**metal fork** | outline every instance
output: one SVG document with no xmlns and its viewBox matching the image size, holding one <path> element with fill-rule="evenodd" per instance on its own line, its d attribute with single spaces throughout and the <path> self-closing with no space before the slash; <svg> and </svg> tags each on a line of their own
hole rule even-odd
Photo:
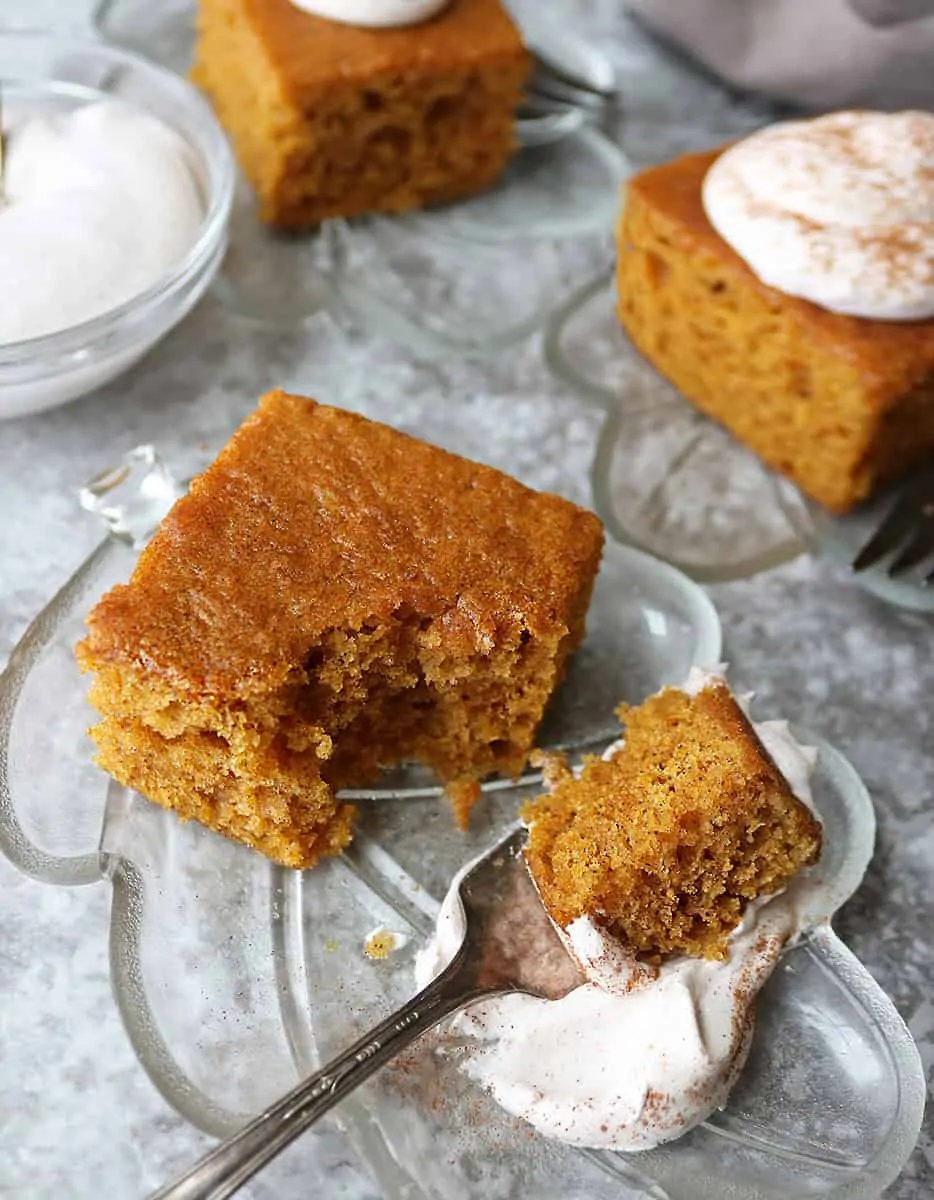
<svg viewBox="0 0 934 1200">
<path fill-rule="evenodd" d="M 891 578 L 900 578 L 932 559 L 931 569 L 922 576 L 922 584 L 927 585 L 934 583 L 934 467 L 928 466 L 921 475 L 912 478 L 903 488 L 877 529 L 859 551 L 852 563 L 853 572 L 861 572 L 877 566 L 887 558 L 893 556 L 883 571 Z"/>
<path fill-rule="evenodd" d="M 532 76 L 527 86 L 536 95 L 574 106 L 597 109 L 617 102 L 617 92 L 615 88 L 605 88 L 537 52 L 533 55 L 534 65 Z"/>
<path fill-rule="evenodd" d="M 223 1144 L 207 1154 L 178 1180 L 153 1194 L 149 1200 L 225 1200 L 331 1108 L 431 1027 L 482 996 L 519 990 L 544 998 L 558 998 L 582 983 L 581 973 L 565 950 L 546 913 L 521 856 L 527 831 L 518 827 L 462 872 L 457 890 L 467 924 L 463 942 L 449 965 L 409 1002 Z"/>
<path fill-rule="evenodd" d="M 596 117 L 613 106 L 618 98 L 617 89 L 604 87 L 545 56 L 540 52 L 533 52 L 533 72 L 526 85 L 524 99 L 520 109 L 520 117 L 533 118 L 576 111 L 583 116 Z"/>
</svg>

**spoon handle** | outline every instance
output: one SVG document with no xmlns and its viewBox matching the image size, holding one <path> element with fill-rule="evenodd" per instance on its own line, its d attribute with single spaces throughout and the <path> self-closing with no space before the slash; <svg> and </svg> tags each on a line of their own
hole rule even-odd
<svg viewBox="0 0 934 1200">
<path fill-rule="evenodd" d="M 443 973 L 412 999 L 316 1073 L 311 1075 L 240 1131 L 208 1153 L 183 1175 L 151 1195 L 149 1200 L 226 1200 L 289 1144 L 388 1061 L 409 1046 L 421 1034 L 478 996 L 477 989 L 463 988 L 459 976 L 464 956 L 462 951 Z"/>
</svg>

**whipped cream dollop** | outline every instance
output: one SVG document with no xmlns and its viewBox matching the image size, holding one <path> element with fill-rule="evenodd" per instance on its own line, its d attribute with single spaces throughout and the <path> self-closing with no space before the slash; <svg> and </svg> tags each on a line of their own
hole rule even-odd
<svg viewBox="0 0 934 1200">
<path fill-rule="evenodd" d="M 341 23 L 373 28 L 403 27 L 422 23 L 432 18 L 448 6 L 449 0 L 292 0 L 293 5 L 309 13 Z"/>
<path fill-rule="evenodd" d="M 3 200 L 0 204 L 0 344 L 11 343 L 62 330 L 101 315 L 145 291 L 185 257 L 196 241 L 205 213 L 186 143 L 173 130 L 148 114 L 117 101 L 104 100 L 64 113 L 27 115 L 8 111 Z"/>
<path fill-rule="evenodd" d="M 626 1151 L 645 1150 L 677 1137 L 724 1104 L 749 1052 L 753 1029 L 753 1001 L 784 951 L 808 926 L 809 881 L 800 875 L 782 892 L 751 902 L 729 941 L 729 957 L 720 962 L 677 955 L 655 967 L 637 960 L 622 943 L 586 916 L 557 931 L 587 981 L 558 1000 L 544 1000 L 520 993 L 491 997 L 471 1006 L 452 1020 L 452 1032 L 472 1039 L 462 1068 L 488 1090 L 506 1111 L 531 1123 L 540 1133 L 575 1145 Z M 432 942 L 418 955 L 416 981 L 423 987 L 453 959 L 465 936 L 464 912 L 457 893 L 460 874 L 445 897 Z M 809 778 L 817 753 L 797 743 L 784 721 L 755 724 L 756 732 L 801 801 L 811 805 Z M 693 692 L 724 679 L 717 671 L 693 673 L 683 689 Z"/>
<path fill-rule="evenodd" d="M 759 131 L 726 150 L 710 167 L 703 183 L 703 206 L 713 227 L 765 284 L 839 313 L 880 320 L 910 320 L 934 317 L 934 114 L 910 111 L 892 114 L 860 111 L 837 113 L 809 120 L 781 123 Z"/>
</svg>

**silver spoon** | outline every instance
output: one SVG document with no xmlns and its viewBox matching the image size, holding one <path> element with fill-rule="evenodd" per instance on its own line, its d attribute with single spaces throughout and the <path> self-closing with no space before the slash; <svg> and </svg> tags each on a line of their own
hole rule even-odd
<svg viewBox="0 0 934 1200">
<path fill-rule="evenodd" d="M 525 841 L 525 829 L 516 828 L 465 871 L 458 889 L 466 919 L 466 938 L 449 966 L 415 997 L 232 1137 L 214 1149 L 178 1179 L 151 1195 L 150 1200 L 225 1200 L 348 1094 L 430 1028 L 467 1005 L 486 995 L 519 991 L 543 998 L 561 998 L 584 980 L 563 947 L 539 899 L 520 853 Z"/>
</svg>

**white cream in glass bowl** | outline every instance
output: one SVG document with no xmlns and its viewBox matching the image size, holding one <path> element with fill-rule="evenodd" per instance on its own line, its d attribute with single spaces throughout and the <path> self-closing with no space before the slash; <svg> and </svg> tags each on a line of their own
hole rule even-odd
<svg viewBox="0 0 934 1200">
<path fill-rule="evenodd" d="M 232 155 L 209 106 L 185 80 L 135 55 L 99 43 L 28 33 L 0 33 L 0 82 L 3 98 L 4 167 L 0 217 L 0 273 L 5 291 L 0 297 L 0 420 L 36 412 L 71 401 L 111 381 L 134 363 L 187 314 L 208 288 L 223 258 L 235 176 Z"/>
</svg>

